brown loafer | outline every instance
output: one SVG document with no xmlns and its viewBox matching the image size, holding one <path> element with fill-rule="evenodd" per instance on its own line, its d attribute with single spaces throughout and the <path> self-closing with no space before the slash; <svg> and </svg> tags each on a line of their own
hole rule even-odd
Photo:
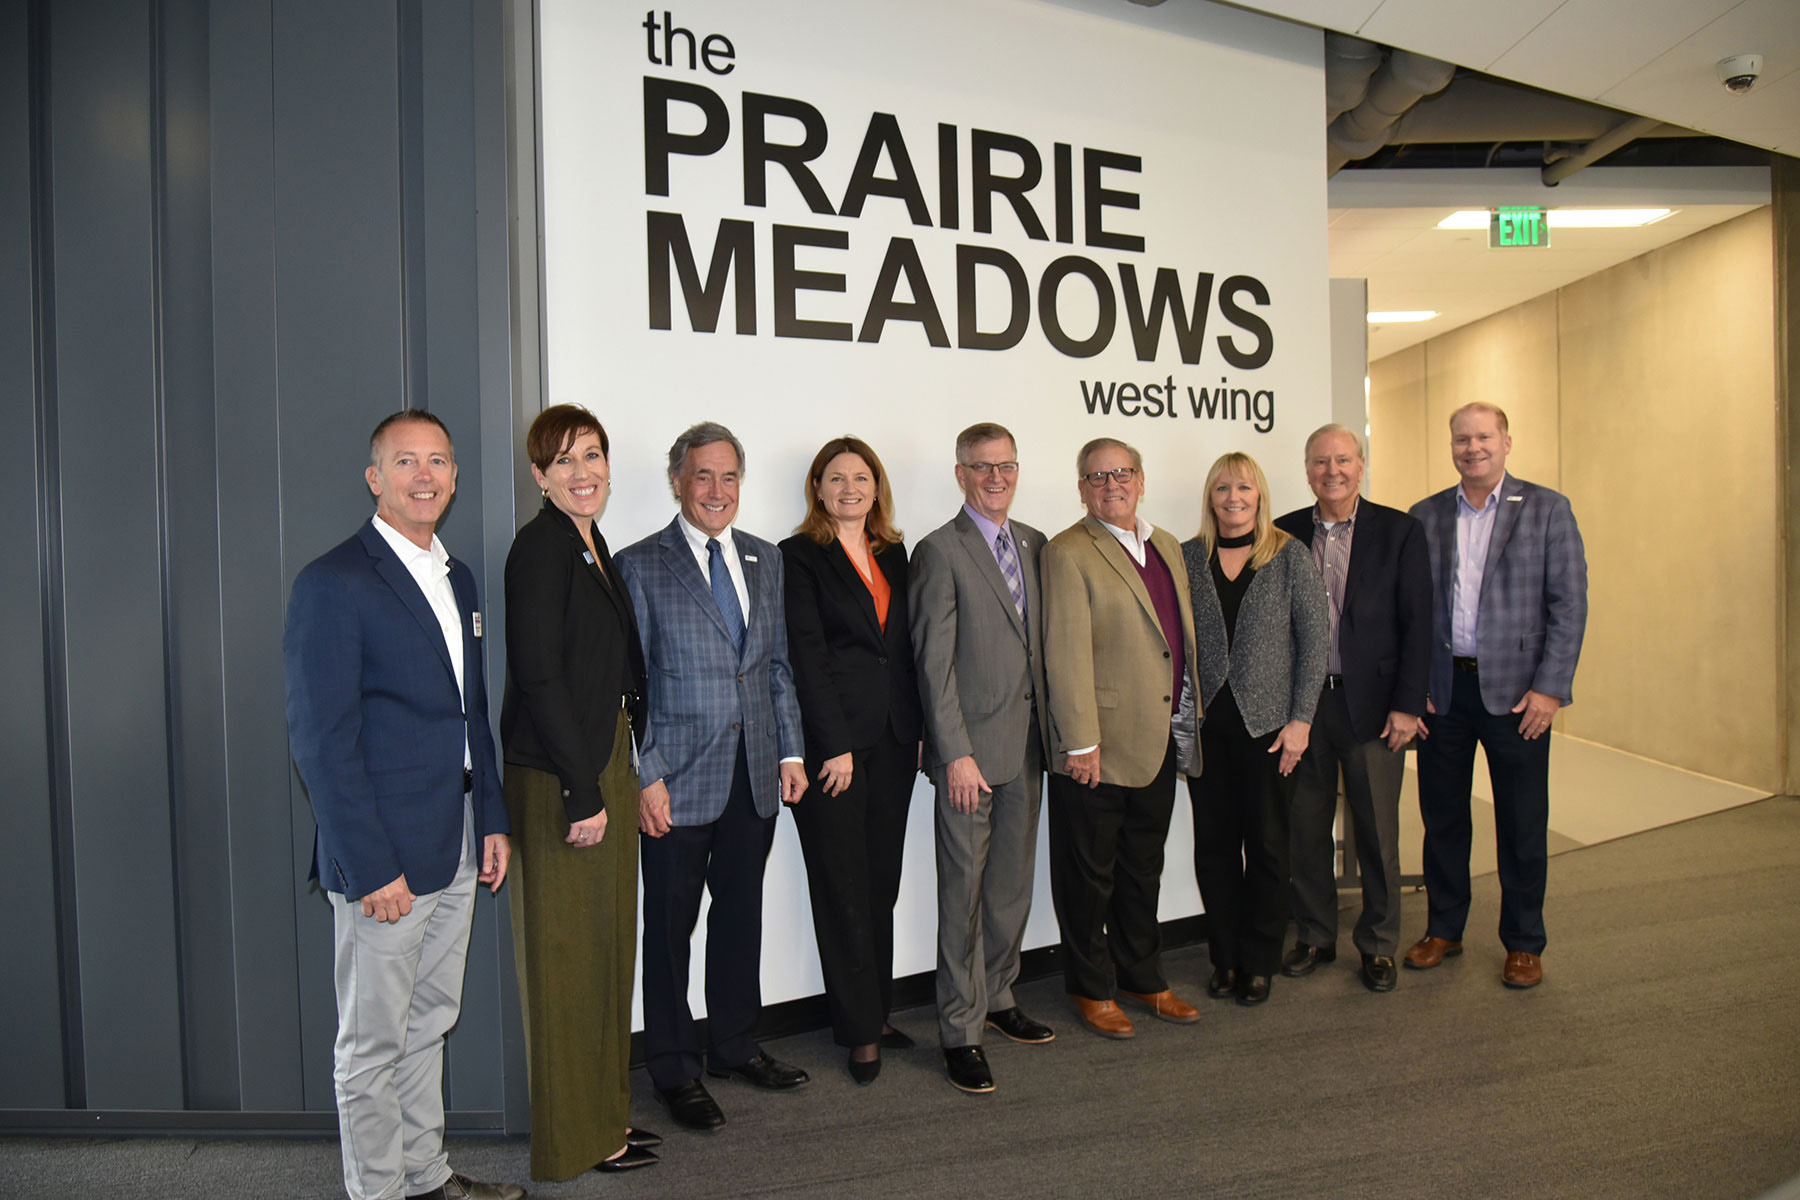
<svg viewBox="0 0 1800 1200">
<path fill-rule="evenodd" d="M 1508 953 L 1503 970 L 1502 979 L 1506 986 L 1517 989 L 1524 989 L 1536 986 L 1542 981 L 1543 975 L 1541 960 L 1538 955 L 1525 952 L 1514 951 Z"/>
<path fill-rule="evenodd" d="M 1140 994 L 1121 989 L 1120 994 L 1146 1006 L 1157 1018 L 1168 1022 L 1185 1024 L 1198 1022 L 1200 1015 L 1199 1010 L 1167 989 L 1151 994 Z"/>
<path fill-rule="evenodd" d="M 1403 960 L 1406 966 L 1413 969 L 1429 969 L 1440 965 L 1445 958 L 1462 954 L 1462 942 L 1428 936 L 1421 939 L 1408 950 Z"/>
<path fill-rule="evenodd" d="M 1098 1001 L 1077 995 L 1071 997 L 1083 1022 L 1091 1029 L 1102 1036 L 1117 1039 L 1126 1039 L 1134 1036 L 1135 1030 L 1129 1019 L 1113 1000 Z"/>
</svg>

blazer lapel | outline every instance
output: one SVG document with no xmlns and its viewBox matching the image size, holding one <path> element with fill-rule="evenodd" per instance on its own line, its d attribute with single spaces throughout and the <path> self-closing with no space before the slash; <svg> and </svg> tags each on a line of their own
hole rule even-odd
<svg viewBox="0 0 1800 1200">
<path fill-rule="evenodd" d="M 883 632 L 871 592 L 840 542 L 834 539 L 832 543 L 822 549 L 840 582 L 849 592 L 866 622 L 870 633 L 878 644 L 883 638 Z M 874 556 L 871 552 L 871 570 L 881 570 L 874 562 Z"/>
<path fill-rule="evenodd" d="M 1340 602 L 1341 615 L 1349 613 L 1362 581 L 1367 576 L 1367 564 L 1379 551 L 1381 538 L 1386 534 L 1378 519 L 1366 504 L 1359 500 L 1352 527 L 1350 557 L 1347 569 L 1344 594 Z"/>
<path fill-rule="evenodd" d="M 1497 566 L 1518 524 L 1525 502 L 1522 498 L 1523 488 L 1509 475 L 1500 491 L 1494 516 L 1495 523 L 1491 534 L 1483 569 L 1482 592 L 1486 592 L 1488 583 L 1497 573 Z"/>
<path fill-rule="evenodd" d="M 658 542 L 665 566 L 676 580 L 687 590 L 697 606 L 708 616 L 722 636 L 730 637 L 711 589 L 710 582 L 701 572 L 677 519 L 665 529 Z"/>
<path fill-rule="evenodd" d="M 1134 561 L 1114 535 L 1096 518 L 1089 515 L 1083 519 L 1101 555 L 1124 579 L 1160 634 L 1162 630 L 1160 617 Z M 1165 563 L 1171 573 L 1176 568 Z"/>
<path fill-rule="evenodd" d="M 1012 625 L 1023 639 L 1026 635 L 1024 625 L 1013 602 L 1011 592 L 999 567 L 991 548 L 980 530 L 964 511 L 959 511 L 955 521 L 962 549 L 972 562 L 976 571 L 990 586 Z M 1026 571 L 1028 611 L 1038 600 L 1032 593 L 1034 572 Z M 1012 527 L 1014 545 L 1018 548 L 1017 526 Z M 1025 564 L 1025 554 L 1021 548 L 1020 555 L 1022 571 Z"/>
<path fill-rule="evenodd" d="M 455 675 L 440 623 L 414 577 L 381 535 L 366 524 L 362 531 L 364 546 L 374 560 L 376 571 L 395 593 L 428 636 L 426 640 L 434 649 L 454 683 Z M 468 623 L 465 619 L 465 639 Z"/>
<path fill-rule="evenodd" d="M 769 596 L 770 577 L 755 547 L 749 544 L 747 537 L 734 528 L 731 532 L 743 573 L 751 611 L 745 612 L 746 631 L 741 659 L 750 657 L 752 640 L 773 636 L 769 625 L 770 619 L 786 620 L 778 597 Z"/>
</svg>

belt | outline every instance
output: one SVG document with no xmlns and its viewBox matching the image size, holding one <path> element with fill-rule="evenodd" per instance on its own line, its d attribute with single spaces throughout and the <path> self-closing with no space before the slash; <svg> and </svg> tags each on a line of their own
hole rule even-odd
<svg viewBox="0 0 1800 1200">
<path fill-rule="evenodd" d="M 1478 674 L 1477 658 L 1465 656 L 1454 656 L 1453 661 L 1453 667 L 1455 671 L 1474 675 Z"/>
<path fill-rule="evenodd" d="M 1340 674 L 1326 674 L 1324 682 L 1324 687 L 1328 690 L 1341 689 L 1344 685 L 1344 677 Z"/>
<path fill-rule="evenodd" d="M 463 790 L 465 795 L 472 793 L 473 781 L 472 769 L 464 768 L 462 774 Z"/>
</svg>

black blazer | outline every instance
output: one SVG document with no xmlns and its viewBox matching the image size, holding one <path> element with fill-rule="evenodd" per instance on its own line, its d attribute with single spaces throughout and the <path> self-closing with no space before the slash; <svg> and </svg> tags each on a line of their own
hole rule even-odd
<svg viewBox="0 0 1800 1200">
<path fill-rule="evenodd" d="M 885 632 L 878 621 L 872 595 L 838 542 L 822 546 L 803 533 L 780 542 L 786 573 L 784 593 L 788 628 L 788 647 L 801 709 L 809 775 L 826 759 L 874 744 L 885 728 L 902 744 L 918 741 L 923 725 L 909 626 L 908 593 L 909 565 L 904 545 L 891 545 L 872 557 L 887 579 L 891 595 Z"/>
<path fill-rule="evenodd" d="M 600 566 L 587 561 L 587 550 L 572 519 L 546 500 L 540 513 L 517 533 L 505 566 L 507 676 L 501 723 L 504 760 L 558 775 L 566 814 L 571 823 L 594 816 L 605 808 L 598 780 L 610 757 L 623 693 L 634 700 L 633 719 L 641 730 L 647 676 L 632 607 L 598 528 L 592 532 Z"/>
<path fill-rule="evenodd" d="M 1354 737 L 1363 742 L 1379 737 L 1390 710 L 1424 716 L 1431 647 L 1431 568 L 1422 525 L 1407 513 L 1363 499 L 1359 500 L 1339 632 L 1345 696 Z M 1280 516 L 1274 523 L 1310 548 L 1314 532 L 1312 506 Z"/>
</svg>

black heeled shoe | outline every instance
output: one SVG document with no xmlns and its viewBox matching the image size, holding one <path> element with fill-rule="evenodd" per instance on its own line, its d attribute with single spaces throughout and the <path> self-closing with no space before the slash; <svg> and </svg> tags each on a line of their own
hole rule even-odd
<svg viewBox="0 0 1800 1200">
<path fill-rule="evenodd" d="M 612 1158 L 601 1161 L 593 1169 L 599 1172 L 608 1173 L 626 1171 L 659 1163 L 659 1157 L 649 1149 L 633 1145 L 628 1142 L 624 1152 Z"/>
<path fill-rule="evenodd" d="M 848 1071 L 854 1081 L 860 1086 L 866 1086 L 874 1081 L 880 1073 L 882 1064 L 878 1053 L 875 1059 L 867 1061 L 856 1060 L 853 1052 L 847 1061 Z"/>
<path fill-rule="evenodd" d="M 645 1129 L 634 1127 L 629 1127 L 626 1132 L 626 1142 L 630 1146 L 648 1149 L 662 1145 L 664 1139 L 660 1135 Z"/>
</svg>

